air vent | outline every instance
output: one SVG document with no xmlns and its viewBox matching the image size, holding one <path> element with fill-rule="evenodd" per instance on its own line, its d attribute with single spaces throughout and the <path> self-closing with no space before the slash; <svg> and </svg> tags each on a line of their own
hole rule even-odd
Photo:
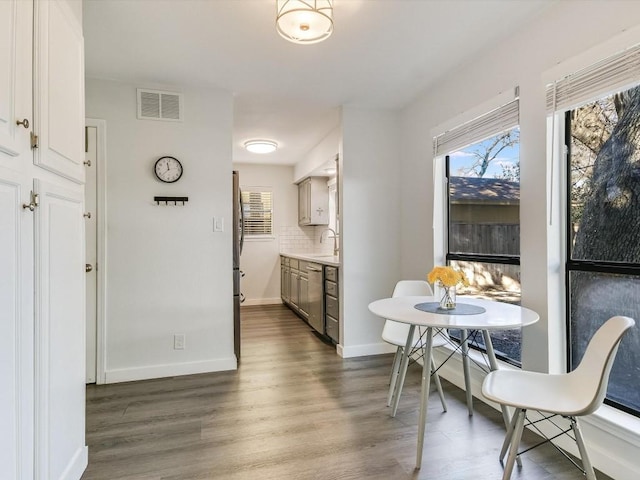
<svg viewBox="0 0 640 480">
<path fill-rule="evenodd" d="M 183 106 L 182 94 L 180 93 L 153 90 L 137 89 L 137 119 L 143 119 L 173 121 L 182 121 Z"/>
</svg>

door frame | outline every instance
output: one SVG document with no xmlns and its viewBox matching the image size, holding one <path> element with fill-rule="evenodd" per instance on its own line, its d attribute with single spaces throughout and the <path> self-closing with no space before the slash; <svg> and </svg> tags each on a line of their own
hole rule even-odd
<svg viewBox="0 0 640 480">
<path fill-rule="evenodd" d="M 97 151 L 96 190 L 97 239 L 96 290 L 96 384 L 106 384 L 106 280 L 107 276 L 106 247 L 106 220 L 107 208 L 106 185 L 106 164 L 107 160 L 106 145 L 106 121 L 101 119 L 85 118 L 85 126 L 97 128 Z"/>
</svg>

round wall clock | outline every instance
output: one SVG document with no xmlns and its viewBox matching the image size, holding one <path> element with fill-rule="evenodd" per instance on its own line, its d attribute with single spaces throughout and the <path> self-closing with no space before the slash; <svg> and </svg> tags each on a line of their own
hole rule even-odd
<svg viewBox="0 0 640 480">
<path fill-rule="evenodd" d="M 183 173 L 183 168 L 181 163 L 176 158 L 169 156 L 163 156 L 156 161 L 154 168 L 155 176 L 161 181 L 167 183 L 173 183 L 178 181 L 181 177 Z"/>
</svg>

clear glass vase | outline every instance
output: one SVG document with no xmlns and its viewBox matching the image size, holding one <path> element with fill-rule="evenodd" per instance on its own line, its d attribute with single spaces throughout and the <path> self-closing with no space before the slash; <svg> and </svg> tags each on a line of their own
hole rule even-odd
<svg viewBox="0 0 640 480">
<path fill-rule="evenodd" d="M 445 310 L 450 310 L 455 309 L 456 305 L 456 286 L 449 286 L 449 287 L 442 285 L 440 289 L 440 293 L 441 295 L 439 304 L 439 308 Z"/>
</svg>

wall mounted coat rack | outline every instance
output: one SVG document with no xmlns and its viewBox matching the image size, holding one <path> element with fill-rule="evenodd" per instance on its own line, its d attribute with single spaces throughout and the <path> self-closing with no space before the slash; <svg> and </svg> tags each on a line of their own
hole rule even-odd
<svg viewBox="0 0 640 480">
<path fill-rule="evenodd" d="M 158 206 L 159 205 L 164 201 L 164 205 L 169 205 L 172 201 L 173 205 L 178 205 L 178 202 L 182 202 L 182 206 L 183 205 L 188 201 L 188 197 L 184 197 L 162 196 L 156 196 L 155 195 L 154 200 Z"/>
</svg>

